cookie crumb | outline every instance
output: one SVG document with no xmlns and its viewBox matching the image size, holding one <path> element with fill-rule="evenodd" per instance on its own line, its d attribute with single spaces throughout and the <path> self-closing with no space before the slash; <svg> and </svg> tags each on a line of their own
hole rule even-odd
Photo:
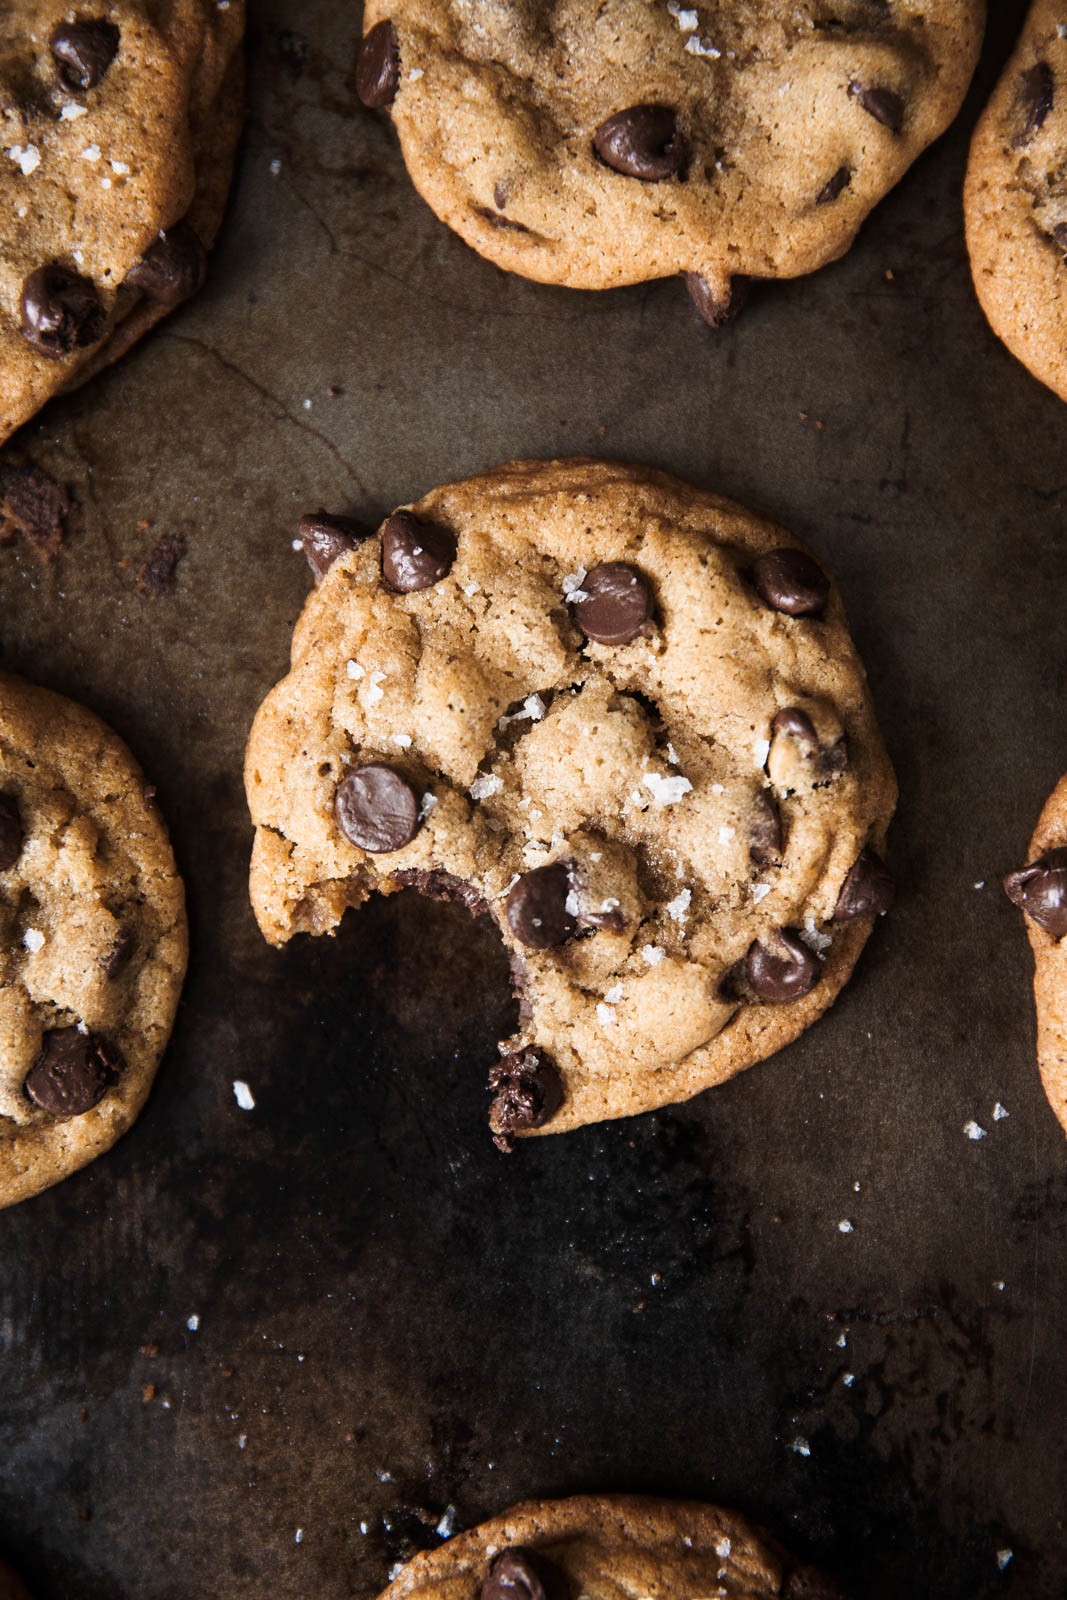
<svg viewBox="0 0 1067 1600">
<path fill-rule="evenodd" d="M 0 461 L 0 545 L 12 543 L 20 534 L 43 561 L 48 562 L 58 553 L 65 535 L 65 520 L 76 504 L 66 487 L 31 463 L 15 465 Z"/>
<path fill-rule="evenodd" d="M 163 534 L 156 542 L 147 559 L 138 569 L 136 588 L 139 594 L 156 598 L 166 593 L 171 587 L 176 567 L 186 552 L 186 542 L 182 534 Z"/>
</svg>

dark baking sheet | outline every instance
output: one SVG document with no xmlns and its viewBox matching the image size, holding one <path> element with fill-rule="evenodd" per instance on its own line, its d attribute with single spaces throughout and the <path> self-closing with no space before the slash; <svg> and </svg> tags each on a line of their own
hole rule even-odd
<svg viewBox="0 0 1067 1600">
<path fill-rule="evenodd" d="M 48 1194 L 0 1216 L 0 1548 L 46 1600 L 371 1596 L 451 1505 L 463 1526 L 526 1496 L 600 1487 L 703 1496 L 746 1510 L 869 1596 L 1062 1597 L 1066 1589 L 1067 1149 L 1036 1078 L 1029 946 L 996 877 L 1021 860 L 1034 819 L 1064 762 L 1067 411 L 993 340 L 970 290 L 959 209 L 967 136 L 1023 8 L 997 10 L 977 84 L 958 125 L 878 210 L 847 260 L 807 280 L 767 289 L 725 335 L 706 333 L 675 283 L 587 297 L 502 276 L 438 224 L 407 184 L 391 131 L 354 102 L 358 7 L 257 0 L 250 16 L 250 116 L 233 204 L 210 288 L 113 371 L 26 428 L 14 445 L 71 485 L 81 505 L 66 549 L 49 569 L 22 547 L 0 552 L 4 660 L 95 707 L 126 736 L 158 786 L 189 888 L 195 953 L 175 1039 L 146 1114 L 113 1154 Z M 244 891 L 250 837 L 239 778 L 243 743 L 256 704 L 281 671 L 309 575 L 290 545 L 298 514 L 319 504 L 369 515 L 509 456 L 585 452 L 651 462 L 774 513 L 824 555 L 840 579 L 902 785 L 893 852 L 901 894 L 832 1013 L 787 1052 L 687 1106 L 497 1154 L 484 1131 L 486 1064 L 510 1012 L 504 960 L 492 934 L 459 911 L 401 896 L 352 916 L 338 939 L 271 952 L 256 933 Z M 138 596 L 135 570 L 162 531 L 188 540 L 170 595 Z M 233 1080 L 252 1086 L 255 1111 L 237 1108 Z"/>
</svg>

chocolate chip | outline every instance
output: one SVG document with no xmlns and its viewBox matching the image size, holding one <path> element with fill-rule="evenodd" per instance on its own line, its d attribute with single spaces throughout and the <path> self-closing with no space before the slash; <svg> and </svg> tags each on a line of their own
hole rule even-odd
<svg viewBox="0 0 1067 1600">
<path fill-rule="evenodd" d="M 780 734 L 800 739 L 813 745 L 817 743 L 817 735 L 813 724 L 807 714 L 797 707 L 783 708 L 776 713 L 771 725 L 772 738 Z"/>
<path fill-rule="evenodd" d="M 1062 222 L 1055 225 L 1051 230 L 1050 236 L 1063 253 L 1067 256 L 1067 222 Z"/>
<path fill-rule="evenodd" d="M 512 1135 L 529 1129 L 544 1126 L 554 1116 L 562 1101 L 563 1089 L 557 1070 L 543 1052 L 532 1048 L 506 1055 L 489 1069 L 489 1087 L 493 1094 L 489 1117 L 496 1145 L 506 1151 L 512 1149 Z"/>
<path fill-rule="evenodd" d="M 118 1078 L 123 1066 L 122 1058 L 114 1047 L 95 1035 L 71 1026 L 46 1032 L 38 1056 L 24 1083 L 25 1094 L 34 1104 L 57 1118 L 65 1118 L 83 1114 L 93 1108 Z"/>
<path fill-rule="evenodd" d="M 784 1003 L 803 997 L 814 987 L 821 975 L 821 963 L 796 934 L 786 929 L 780 929 L 772 942 L 755 941 L 749 949 L 746 960 L 746 976 L 751 987 L 762 1001 Z"/>
<path fill-rule="evenodd" d="M 588 571 L 578 592 L 582 597 L 574 602 L 574 617 L 584 634 L 592 640 L 608 645 L 622 645 L 628 643 L 644 630 L 652 608 L 651 595 L 646 581 L 638 570 L 629 563 L 614 561 L 598 564 Z"/>
<path fill-rule="evenodd" d="M 1012 148 L 1021 149 L 1028 145 L 1041 127 L 1052 107 L 1054 92 L 1054 82 L 1052 73 L 1046 62 L 1040 61 L 1021 75 L 1017 99 L 1017 104 L 1022 121 L 1020 130 L 1012 137 Z"/>
<path fill-rule="evenodd" d="M 361 102 L 370 109 L 380 109 L 389 106 L 395 98 L 399 81 L 399 55 L 397 33 L 391 21 L 385 20 L 374 26 L 364 38 L 360 48 L 356 69 L 356 91 Z"/>
<path fill-rule="evenodd" d="M 841 889 L 832 919 L 838 922 L 873 915 L 880 915 L 889 909 L 895 897 L 895 886 L 893 878 L 882 860 L 871 850 L 865 847 L 847 874 Z"/>
<path fill-rule="evenodd" d="M 817 616 L 822 613 L 830 592 L 829 580 L 811 557 L 797 549 L 782 547 L 760 556 L 753 564 L 749 572 L 749 579 L 759 595 L 770 608 L 793 616 Z"/>
<path fill-rule="evenodd" d="M 336 817 L 342 830 L 352 843 L 369 853 L 387 853 L 401 849 L 414 838 L 421 824 L 419 802 L 414 788 L 402 774 L 384 763 L 370 763 L 352 772 L 338 785 L 334 803 Z"/>
<path fill-rule="evenodd" d="M 321 509 L 316 513 L 302 516 L 299 523 L 299 535 L 307 561 L 317 585 L 322 580 L 335 561 L 369 536 L 369 530 L 347 516 L 329 514 Z"/>
<path fill-rule="evenodd" d="M 1034 922 L 1058 941 L 1067 936 L 1067 848 L 1053 848 L 1024 868 L 1007 875 L 1003 881 L 1006 894 Z"/>
<path fill-rule="evenodd" d="M 849 85 L 848 92 L 872 118 L 895 133 L 899 132 L 904 118 L 905 107 L 902 98 L 896 93 L 888 88 L 873 86 L 867 86 L 854 82 Z"/>
<path fill-rule="evenodd" d="M 130 931 L 120 931 L 119 935 L 107 958 L 105 966 L 105 972 L 108 979 L 114 979 L 126 968 L 136 948 L 136 938 Z"/>
<path fill-rule="evenodd" d="M 24 831 L 17 802 L 12 796 L 0 793 L 0 872 L 6 872 L 15 865 L 20 856 L 24 840 Z"/>
<path fill-rule="evenodd" d="M 566 1592 L 561 1583 L 562 1574 L 542 1557 L 521 1546 L 516 1546 L 499 1553 L 492 1561 L 482 1585 L 480 1600 L 556 1600 Z"/>
<path fill-rule="evenodd" d="M 749 855 L 752 862 L 760 867 L 773 865 L 780 859 L 782 847 L 782 831 L 779 810 L 772 797 L 765 789 L 755 796 L 754 814 L 750 835 Z"/>
<path fill-rule="evenodd" d="M 673 108 L 656 105 L 638 105 L 616 113 L 601 123 L 594 133 L 593 142 L 596 153 L 606 165 L 619 173 L 646 181 L 658 181 L 676 175 L 684 164 L 686 151 L 677 131 L 677 119 Z"/>
<path fill-rule="evenodd" d="M 852 174 L 852 169 L 847 166 L 842 166 L 832 175 L 818 195 L 815 203 L 820 206 L 831 203 L 839 197 L 842 192 L 849 184 Z"/>
<path fill-rule="evenodd" d="M 21 297 L 21 331 L 27 341 L 46 356 L 60 358 L 69 354 L 75 349 L 93 344 L 102 336 L 106 323 L 106 315 L 91 281 L 55 263 L 36 268 L 23 282 Z"/>
<path fill-rule="evenodd" d="M 433 585 L 447 575 L 456 557 L 456 545 L 453 536 L 444 528 L 416 517 L 413 513 L 403 510 L 395 513 L 385 524 L 382 531 L 382 571 L 387 582 L 394 591 L 405 593 L 419 591 Z"/>
<path fill-rule="evenodd" d="M 725 300 L 716 294 L 707 280 L 700 273 L 686 272 L 683 276 L 690 297 L 705 323 L 714 330 L 724 326 L 738 314 L 748 299 L 749 279 L 743 275 L 736 275 L 730 279 L 728 291 Z"/>
<path fill-rule="evenodd" d="M 571 890 L 569 869 L 562 863 L 558 862 L 523 873 L 512 887 L 506 901 L 506 917 L 512 933 L 525 945 L 534 949 L 545 949 L 560 945 L 576 932 L 576 918 L 567 910 L 566 903 Z"/>
<path fill-rule="evenodd" d="M 120 38 L 119 28 L 106 20 L 79 17 L 71 22 L 62 22 L 54 29 L 50 39 L 50 48 L 61 76 L 71 88 L 86 90 L 95 87 L 104 77 L 117 54 Z"/>
<path fill-rule="evenodd" d="M 124 285 L 138 290 L 155 302 L 173 307 L 196 294 L 203 286 L 207 276 L 207 252 L 198 234 L 187 221 L 181 220 L 159 234 L 140 259 L 126 274 Z"/>
</svg>

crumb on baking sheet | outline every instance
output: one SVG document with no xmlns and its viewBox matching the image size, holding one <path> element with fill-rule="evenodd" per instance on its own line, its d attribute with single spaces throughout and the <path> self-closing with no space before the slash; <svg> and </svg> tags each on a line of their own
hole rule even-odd
<svg viewBox="0 0 1067 1600">
<path fill-rule="evenodd" d="M 155 598 L 164 595 L 171 587 L 176 567 L 186 552 L 186 541 L 182 534 L 165 534 L 158 538 L 147 559 L 138 569 L 136 584 L 137 593 Z"/>
<path fill-rule="evenodd" d="M 65 535 L 65 520 L 76 504 L 67 488 L 31 462 L 16 464 L 0 460 L 0 545 L 9 544 L 21 535 L 43 561 L 48 562 L 59 552 Z"/>
</svg>

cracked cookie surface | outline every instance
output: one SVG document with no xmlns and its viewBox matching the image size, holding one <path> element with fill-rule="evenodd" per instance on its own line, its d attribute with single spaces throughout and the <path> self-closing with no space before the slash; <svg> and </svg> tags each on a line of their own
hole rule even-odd
<svg viewBox="0 0 1067 1600">
<path fill-rule="evenodd" d="M 995 333 L 1034 376 L 1067 400 L 1067 11 L 1055 0 L 1037 0 L 1028 13 L 1016 47 L 978 123 L 972 141 L 965 184 L 966 235 L 973 280 L 980 304 Z"/>
<path fill-rule="evenodd" d="M 0 677 L 0 1206 L 14 1204 L 64 1178 L 109 1148 L 131 1125 L 145 1101 L 173 1023 L 188 955 L 184 895 L 164 826 L 138 765 L 116 734 L 83 706 L 5 673 Z"/>
<path fill-rule="evenodd" d="M 1067 778 L 1065 774 L 1045 804 L 1028 848 L 1028 865 L 1005 879 L 1005 888 L 1013 902 L 1023 910 L 1035 963 L 1034 987 L 1037 1018 L 1037 1050 L 1042 1083 L 1052 1109 L 1067 1134 Z"/>
<path fill-rule="evenodd" d="M 120 0 L 101 6 L 72 6 L 65 0 L 21 0 L 0 5 L 0 439 L 6 437 L 58 391 L 78 384 L 120 355 L 158 319 L 200 287 L 224 206 L 241 119 L 244 0 Z"/>
<path fill-rule="evenodd" d="M 333 929 L 347 908 L 410 884 L 488 910 L 509 952 L 521 1000 L 521 1025 L 494 1068 L 492 1124 L 500 1141 L 541 1127 L 549 1132 L 685 1099 L 779 1049 L 831 1004 L 891 892 L 879 858 L 896 791 L 838 593 L 821 569 L 782 528 L 721 498 L 649 469 L 580 460 L 517 463 L 435 490 L 367 536 L 333 527 L 333 561 L 324 567 L 319 517 L 316 547 L 320 578 L 294 630 L 291 671 L 259 708 L 246 753 L 246 790 L 256 830 L 249 889 L 260 928 L 272 943 Z"/>
<path fill-rule="evenodd" d="M 793 278 L 843 255 L 869 211 L 956 114 L 977 59 L 985 10 L 980 0 L 809 0 L 800 4 L 729 0 L 556 0 L 548 6 L 529 0 L 367 0 L 358 87 L 366 105 L 389 108 L 413 182 L 434 211 L 475 249 L 502 267 L 535 279 L 580 288 L 603 288 L 681 273 L 695 275 L 691 290 L 706 319 L 714 323 L 729 314 L 732 277 Z"/>
<path fill-rule="evenodd" d="M 634 1596 L 655 1596 L 657 1600 L 692 1600 L 697 1595 L 735 1600 L 844 1600 L 837 1584 L 813 1568 L 793 1560 L 773 1538 L 738 1515 L 706 1504 L 621 1495 L 584 1495 L 557 1501 L 525 1503 L 410 1560 L 385 1591 L 380 1600 L 586 1600 L 627 1600 Z"/>
</svg>

